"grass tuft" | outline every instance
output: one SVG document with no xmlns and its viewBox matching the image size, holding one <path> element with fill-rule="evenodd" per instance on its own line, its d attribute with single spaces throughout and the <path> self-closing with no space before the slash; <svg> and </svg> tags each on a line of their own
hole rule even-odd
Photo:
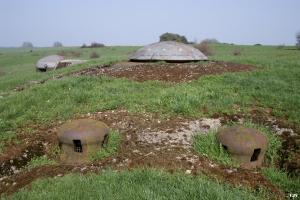
<svg viewBox="0 0 300 200">
<path fill-rule="evenodd" d="M 105 146 L 98 151 L 94 153 L 91 154 L 89 158 L 90 158 L 91 161 L 93 161 L 105 158 L 110 156 L 116 153 L 117 152 L 121 142 L 121 136 L 116 130 L 112 130 L 110 133 L 109 137 L 108 142 Z"/>
<path fill-rule="evenodd" d="M 38 157 L 31 159 L 29 163 L 27 163 L 26 167 L 27 169 L 31 169 L 37 167 L 45 165 L 53 165 L 57 164 L 54 160 L 50 160 L 50 159 L 46 157 L 48 156 L 41 156 L 39 157 Z"/>
<path fill-rule="evenodd" d="M 300 182 L 300 177 L 294 177 L 288 176 L 288 174 L 273 167 L 268 167 L 270 168 L 264 168 L 262 171 L 265 176 L 275 185 L 276 185 L 285 191 L 286 193 L 291 194 L 298 194 L 299 196 Z"/>
<path fill-rule="evenodd" d="M 216 131 L 211 131 L 210 133 L 204 134 L 201 133 L 194 136 L 193 141 L 193 148 L 194 148 L 196 152 L 205 156 L 222 164 L 228 166 L 232 166 L 237 167 L 238 165 L 231 157 L 223 148 L 221 144 L 217 141 L 216 135 Z"/>
</svg>

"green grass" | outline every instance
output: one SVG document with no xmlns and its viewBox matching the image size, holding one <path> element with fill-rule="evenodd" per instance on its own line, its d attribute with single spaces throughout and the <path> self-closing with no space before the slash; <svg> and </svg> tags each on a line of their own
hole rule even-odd
<svg viewBox="0 0 300 200">
<path fill-rule="evenodd" d="M 299 196 L 300 186 L 300 177 L 294 177 L 288 176 L 286 172 L 281 171 L 273 167 L 268 167 L 270 168 L 264 168 L 262 171 L 265 176 L 275 185 L 276 185 L 281 188 L 288 194 L 298 194 Z"/>
<path fill-rule="evenodd" d="M 55 161 L 48 158 L 46 157 L 48 156 L 42 156 L 38 157 L 31 159 L 29 163 L 27 163 L 26 167 L 27 169 L 31 169 L 37 167 L 45 165 L 53 165 L 58 164 Z"/>
<path fill-rule="evenodd" d="M 239 56 L 232 56 L 232 50 L 237 47 L 226 45 L 218 45 L 214 47 L 216 54 L 212 59 L 231 61 L 252 64 L 261 67 L 259 71 L 244 73 L 234 73 L 215 76 L 206 76 L 192 82 L 174 85 L 165 84 L 155 81 L 150 81 L 142 83 L 121 79 L 90 77 L 68 77 L 58 80 L 52 80 L 42 85 L 37 85 L 16 94 L 11 94 L 0 99 L 0 122 L 1 142 L 13 138 L 16 129 L 29 123 L 47 123 L 51 121 L 70 118 L 76 114 L 119 108 L 121 107 L 136 112 L 142 111 L 159 112 L 165 115 L 208 116 L 218 112 L 227 113 L 236 113 L 235 105 L 239 106 L 243 112 L 247 112 L 254 106 L 258 106 L 272 109 L 275 115 L 280 118 L 286 118 L 291 122 L 300 122 L 299 112 L 300 108 L 300 59 L 300 51 L 296 51 L 266 47 L 243 46 L 243 54 Z M 35 49 L 33 54 L 22 50 L 8 49 L 1 49 L 0 69 L 6 73 L 0 77 L 0 90 L 6 92 L 17 86 L 23 85 L 30 80 L 39 80 L 51 77 L 56 74 L 63 74 L 97 64 L 115 61 L 126 58 L 127 54 L 137 47 L 107 47 L 96 50 L 103 56 L 99 59 L 93 60 L 88 63 L 47 73 L 36 73 L 34 66 L 37 59 L 44 55 L 57 52 L 62 50 L 50 48 Z M 90 49 L 68 48 L 65 51 L 83 51 L 82 58 L 87 58 Z"/>
<path fill-rule="evenodd" d="M 229 199 L 244 200 L 265 199 L 262 193 L 255 193 L 242 188 L 234 188 L 228 185 L 218 183 L 209 179 L 204 176 L 193 177 L 180 174 L 171 175 L 163 171 L 145 170 L 135 170 L 133 171 L 126 171 L 120 172 L 108 171 L 104 172 L 100 175 L 92 174 L 84 176 L 74 174 L 59 178 L 51 179 L 43 179 L 35 182 L 31 185 L 31 189 L 24 189 L 21 191 L 14 194 L 10 199 L 97 199 L 114 200 L 118 199 L 139 200 L 146 199 L 165 200 L 170 199 L 174 200 L 193 199 L 222 200 Z"/>
<path fill-rule="evenodd" d="M 90 160 L 93 161 L 101 159 L 106 158 L 114 154 L 118 151 L 119 146 L 121 142 L 121 135 L 115 130 L 111 130 L 113 131 L 110 131 L 108 142 L 105 146 L 98 151 L 90 155 Z"/>
<path fill-rule="evenodd" d="M 71 47 L 65 47 L 61 48 L 34 48 L 32 53 L 30 50 L 19 48 L 0 48 L 0 93 L 6 93 L 10 90 L 18 86 L 22 86 L 30 81 L 35 80 L 43 80 L 54 76 L 63 73 L 67 73 L 76 70 L 84 68 L 100 63 L 104 63 L 126 59 L 128 53 L 132 52 L 138 48 L 136 47 L 116 47 L 94 48 L 93 49 L 87 48 L 83 49 L 78 47 L 69 48 Z M 48 55 L 61 53 L 59 52 L 65 52 L 66 58 L 85 59 L 89 59 L 91 52 L 95 52 L 101 56 L 99 59 L 91 59 L 88 63 L 77 65 L 71 68 L 66 68 L 48 72 L 46 73 L 37 73 L 35 66 L 36 62 L 41 58 Z M 78 57 L 72 57 L 72 52 L 80 52 L 81 55 Z"/>
<path fill-rule="evenodd" d="M 221 144 L 217 141 L 216 134 L 213 130 L 205 135 L 201 133 L 194 136 L 193 141 L 193 147 L 196 152 L 210 159 L 227 166 L 231 166 L 238 167 L 238 164 L 234 162 L 234 161 L 230 156 L 223 148 Z"/>
</svg>

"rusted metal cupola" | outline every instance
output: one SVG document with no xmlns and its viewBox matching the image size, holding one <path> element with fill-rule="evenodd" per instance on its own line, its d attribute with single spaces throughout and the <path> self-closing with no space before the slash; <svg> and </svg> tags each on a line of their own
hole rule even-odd
<svg viewBox="0 0 300 200">
<path fill-rule="evenodd" d="M 58 130 L 58 135 L 59 145 L 61 149 L 61 161 L 67 163 L 82 163 L 88 161 L 88 156 L 92 153 L 102 148 L 104 144 L 106 144 L 108 140 L 109 133 L 109 129 L 107 125 L 99 121 L 91 119 L 79 119 L 63 124 Z"/>
<path fill-rule="evenodd" d="M 246 168 L 248 169 L 260 167 L 262 165 L 267 148 L 268 144 L 266 136 L 254 129 L 240 126 L 236 126 L 232 127 L 224 128 L 218 131 L 217 138 L 227 152 L 232 155 L 233 159 L 240 163 L 242 168 Z"/>
</svg>

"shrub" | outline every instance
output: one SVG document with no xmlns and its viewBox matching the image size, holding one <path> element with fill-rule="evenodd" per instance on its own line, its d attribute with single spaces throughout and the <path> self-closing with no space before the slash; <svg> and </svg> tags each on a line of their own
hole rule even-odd
<svg viewBox="0 0 300 200">
<path fill-rule="evenodd" d="M 92 59 L 101 57 L 100 56 L 97 52 L 92 52 L 90 55 L 91 60 Z"/>
<path fill-rule="evenodd" d="M 81 56 L 81 52 L 75 51 L 71 51 L 71 56 L 74 57 L 80 57 Z"/>
<path fill-rule="evenodd" d="M 67 52 L 63 51 L 58 52 L 58 55 L 63 56 L 63 57 L 67 55 Z"/>
<path fill-rule="evenodd" d="M 208 42 L 206 41 L 202 41 L 202 42 L 196 45 L 195 44 L 195 48 L 196 48 L 201 51 L 201 52 L 207 56 L 209 56 L 213 55 L 213 54 L 212 50 L 211 50 Z"/>
<path fill-rule="evenodd" d="M 206 42 L 210 44 L 216 44 L 220 43 L 217 39 L 213 38 L 210 38 L 202 40 L 202 42 Z"/>
<path fill-rule="evenodd" d="M 185 36 L 182 36 L 178 34 L 170 33 L 167 32 L 167 33 L 162 34 L 160 37 L 160 42 L 165 41 L 174 41 L 183 43 L 187 44 L 188 42 Z"/>
<path fill-rule="evenodd" d="M 54 41 L 53 47 L 63 47 L 62 43 L 58 41 L 56 41 L 55 43 Z"/>
<path fill-rule="evenodd" d="M 84 44 L 82 44 L 81 48 L 87 48 L 87 46 L 84 42 Z"/>
<path fill-rule="evenodd" d="M 258 43 L 256 44 L 253 45 L 255 46 L 262 46 L 262 44 Z"/>
<path fill-rule="evenodd" d="M 236 56 L 240 56 L 241 54 L 241 49 L 234 49 L 233 51 L 233 55 Z"/>
<path fill-rule="evenodd" d="M 23 42 L 22 47 L 23 48 L 33 48 L 33 44 L 31 42 L 25 41 L 27 42 Z"/>
</svg>

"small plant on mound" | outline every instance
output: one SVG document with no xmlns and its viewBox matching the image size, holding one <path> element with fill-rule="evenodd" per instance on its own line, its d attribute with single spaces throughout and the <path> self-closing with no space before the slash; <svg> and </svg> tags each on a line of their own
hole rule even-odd
<svg viewBox="0 0 300 200">
<path fill-rule="evenodd" d="M 100 56 L 98 53 L 94 52 L 92 52 L 90 55 L 91 60 L 92 59 L 101 57 Z"/>
<path fill-rule="evenodd" d="M 241 54 L 241 49 L 234 49 L 233 51 L 233 55 L 236 56 L 240 56 Z"/>
<path fill-rule="evenodd" d="M 213 51 L 211 49 L 209 45 L 210 43 L 206 41 L 202 41 L 201 43 L 195 45 L 194 47 L 201 51 L 201 52 L 207 56 L 209 56 L 213 55 Z"/>
<path fill-rule="evenodd" d="M 90 160 L 93 161 L 105 158 L 110 156 L 116 153 L 120 145 L 121 141 L 121 136 L 117 131 L 113 130 L 112 130 L 109 135 L 109 137 L 108 141 L 106 145 L 98 151 L 90 155 Z"/>
</svg>

